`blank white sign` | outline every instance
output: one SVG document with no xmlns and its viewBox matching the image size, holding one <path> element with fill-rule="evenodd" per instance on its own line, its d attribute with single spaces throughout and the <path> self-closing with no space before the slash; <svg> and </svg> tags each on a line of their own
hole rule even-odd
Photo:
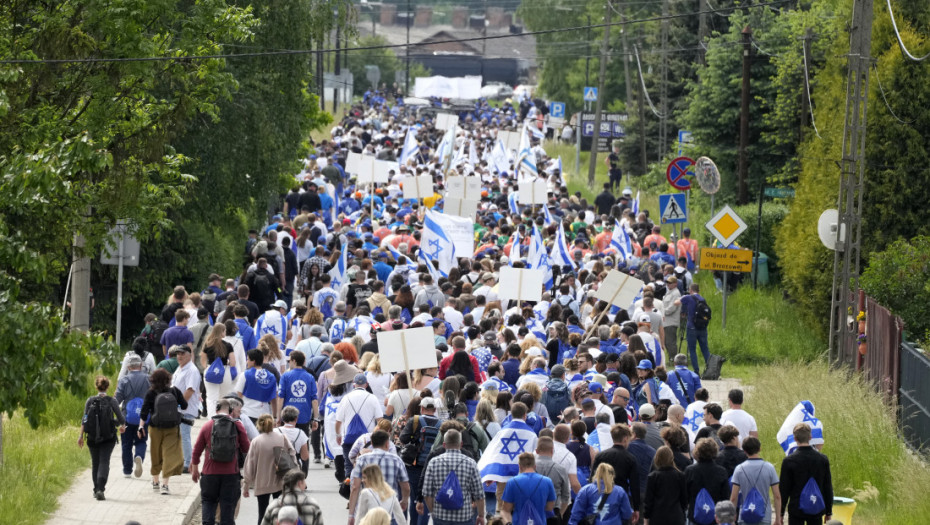
<svg viewBox="0 0 930 525">
<path fill-rule="evenodd" d="M 405 199 L 419 199 L 431 196 L 433 193 L 433 184 L 431 175 L 421 175 L 419 176 L 407 176 L 402 179 L 403 189 L 403 194 Z"/>
<path fill-rule="evenodd" d="M 421 327 L 402 330 L 381 331 L 376 334 L 382 373 L 402 372 L 408 369 L 413 370 L 431 368 L 438 366 L 433 331 L 431 327 Z M 405 352 L 407 366 L 405 366 Z"/>
<path fill-rule="evenodd" d="M 547 196 L 547 182 L 543 180 L 519 181 L 519 190 L 518 199 L 521 204 L 533 205 L 534 204 L 546 204 Z"/>
<path fill-rule="evenodd" d="M 630 307 L 637 296 L 644 286 L 644 282 L 630 275 L 616 270 L 611 270 L 595 292 L 595 297 L 608 303 L 625 309 Z"/>
<path fill-rule="evenodd" d="M 537 302 L 541 300 L 544 275 L 543 269 L 521 269 L 508 267 L 504 266 L 500 270 L 499 289 L 498 294 L 502 300 L 532 301 Z"/>
</svg>

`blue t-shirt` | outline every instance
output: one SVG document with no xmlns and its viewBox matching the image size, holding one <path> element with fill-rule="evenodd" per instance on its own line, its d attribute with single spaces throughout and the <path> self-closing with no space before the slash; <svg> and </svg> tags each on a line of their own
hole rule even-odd
<svg viewBox="0 0 930 525">
<path fill-rule="evenodd" d="M 520 376 L 519 370 L 520 362 L 518 359 L 507 359 L 501 363 L 504 370 L 504 376 L 503 380 L 515 390 L 516 390 L 515 385 Z"/>
<path fill-rule="evenodd" d="M 168 349 L 175 345 L 180 345 L 193 344 L 194 340 L 193 333 L 185 326 L 173 326 L 165 330 L 162 335 L 160 343 Z"/>
<path fill-rule="evenodd" d="M 244 351 L 247 352 L 252 349 L 257 348 L 257 338 L 256 338 L 253 330 L 246 319 L 241 319 L 237 318 L 235 321 L 237 325 L 238 331 L 236 335 L 237 338 L 242 341 Z"/>
<path fill-rule="evenodd" d="M 687 315 L 687 329 L 695 329 L 694 323 L 695 311 L 697 303 L 704 300 L 704 298 L 698 294 L 690 294 L 681 297 L 680 301 L 682 306 L 685 310 Z"/>
<path fill-rule="evenodd" d="M 546 506 L 549 501 L 556 501 L 556 496 L 553 482 L 548 478 L 537 473 L 533 472 L 519 474 L 506 483 L 502 498 L 504 502 L 512 503 L 514 506 L 512 516 L 513 523 L 520 523 L 521 512 L 525 502 L 529 499 L 538 510 L 540 516 L 546 516 Z"/>
<path fill-rule="evenodd" d="M 317 399 L 317 390 L 316 383 L 312 375 L 302 368 L 298 368 L 287 371 L 282 377 L 279 385 L 278 396 L 283 399 L 283 407 L 294 406 L 299 410 L 297 424 L 304 424 L 309 423 L 312 418 L 312 402 Z"/>
</svg>

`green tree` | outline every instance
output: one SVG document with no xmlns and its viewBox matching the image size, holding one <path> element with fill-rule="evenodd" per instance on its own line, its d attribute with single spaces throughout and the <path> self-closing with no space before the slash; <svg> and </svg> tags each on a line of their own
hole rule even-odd
<svg viewBox="0 0 930 525">
<path fill-rule="evenodd" d="M 926 305 L 930 299 L 930 282 L 926 278 L 930 273 L 930 236 L 918 236 L 909 241 L 899 240 L 889 244 L 885 251 L 870 253 L 868 266 L 863 273 L 861 283 L 866 293 L 895 314 L 901 316 L 907 330 L 912 337 L 926 343 L 930 342 L 930 321 L 926 314 Z"/>
<path fill-rule="evenodd" d="M 177 57 L 221 53 L 221 43 L 241 42 L 248 38 L 254 21 L 249 9 L 231 7 L 221 0 L 180 1 L 172 0 L 86 0 L 78 2 L 8 2 L 0 5 L 0 59 L 77 59 L 72 61 L 0 65 L 0 246 L 0 375 L 0 406 L 9 414 L 23 406 L 32 425 L 38 423 L 48 393 L 62 387 L 77 391 L 87 373 L 112 360 L 113 354 L 99 336 L 69 333 L 52 301 L 53 288 L 66 271 L 72 237 L 79 232 L 86 240 L 85 254 L 97 254 L 108 230 L 119 218 L 131 219 L 143 238 L 155 238 L 166 224 L 168 208 L 180 204 L 191 177 L 183 171 L 187 158 L 173 149 L 170 142 L 196 114 L 216 118 L 218 100 L 229 96 L 236 83 L 220 59 L 94 62 L 81 60 L 144 57 Z"/>
<path fill-rule="evenodd" d="M 392 49 L 379 49 L 350 52 L 348 56 L 349 68 L 354 77 L 354 95 L 362 95 L 369 89 L 378 87 L 371 84 L 367 77 L 366 66 L 377 66 L 380 72 L 379 86 L 383 83 L 391 85 L 397 71 L 405 70 L 406 65 L 403 59 L 398 57 Z M 367 47 L 384 46 L 390 43 L 382 36 L 368 36 L 360 38 L 352 44 L 356 47 Z M 419 63 L 412 60 L 410 73 L 411 81 L 416 78 L 430 75 L 429 70 Z"/>
</svg>

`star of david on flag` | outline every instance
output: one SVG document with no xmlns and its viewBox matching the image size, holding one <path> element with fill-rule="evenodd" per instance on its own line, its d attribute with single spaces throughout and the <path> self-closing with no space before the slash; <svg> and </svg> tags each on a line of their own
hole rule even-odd
<svg viewBox="0 0 930 525">
<path fill-rule="evenodd" d="M 616 249 L 622 260 L 626 261 L 633 253 L 631 240 L 628 234 L 618 221 L 615 220 L 615 224 L 613 229 L 610 243 L 610 247 Z"/>
<path fill-rule="evenodd" d="M 791 454 L 797 447 L 793 437 L 793 429 L 796 424 L 802 422 L 808 425 L 811 429 L 811 445 L 822 445 L 824 442 L 823 421 L 815 417 L 815 407 L 810 401 L 806 400 L 798 403 L 789 414 L 775 437 L 787 455 Z"/>
<path fill-rule="evenodd" d="M 521 453 L 535 451 L 538 437 L 530 426 L 522 420 L 515 420 L 508 423 L 495 436 L 488 445 L 477 464 L 483 482 L 494 481 L 507 481 L 519 473 L 518 457 Z"/>
<path fill-rule="evenodd" d="M 534 224 L 527 257 L 527 267 L 530 269 L 544 269 L 544 283 L 547 289 L 551 288 L 553 285 L 552 266 L 541 235 L 537 227 Z"/>
<path fill-rule="evenodd" d="M 429 261 L 436 261 L 438 264 L 439 271 L 442 276 L 447 276 L 454 264 L 454 245 L 452 241 L 443 230 L 443 224 L 446 220 L 442 215 L 428 209 L 424 220 L 420 248 L 420 255 Z"/>
</svg>

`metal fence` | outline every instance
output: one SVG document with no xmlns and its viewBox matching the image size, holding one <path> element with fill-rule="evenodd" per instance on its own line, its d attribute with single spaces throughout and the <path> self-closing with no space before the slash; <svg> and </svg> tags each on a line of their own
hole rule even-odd
<svg viewBox="0 0 930 525">
<path fill-rule="evenodd" d="M 899 422 L 902 434 L 909 444 L 916 449 L 926 452 L 930 444 L 930 380 L 930 360 L 927 355 L 908 342 L 902 342 L 900 346 L 900 386 L 898 390 L 899 410 Z"/>
</svg>

